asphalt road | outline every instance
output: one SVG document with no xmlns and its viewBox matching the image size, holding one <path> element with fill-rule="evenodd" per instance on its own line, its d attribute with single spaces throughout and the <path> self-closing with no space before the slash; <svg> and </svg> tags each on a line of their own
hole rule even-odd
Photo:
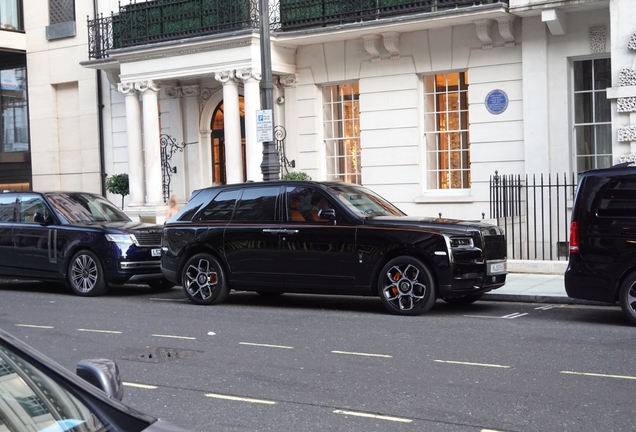
<svg viewBox="0 0 636 432">
<path fill-rule="evenodd" d="M 143 287 L 116 288 L 100 298 L 80 298 L 53 284 L 6 282 L 0 284 L 0 327 L 20 338 L 73 371 L 76 363 L 85 358 L 109 358 L 117 360 L 126 386 L 124 401 L 133 407 L 195 431 L 629 431 L 635 428 L 636 366 L 634 361 L 636 328 L 629 326 L 618 307 L 486 302 L 456 308 L 439 301 L 430 313 L 417 317 L 389 316 L 376 298 L 287 295 L 268 299 L 252 293 L 233 293 L 225 303 L 217 306 L 196 306 L 187 301 L 180 287 L 160 294 Z"/>
</svg>

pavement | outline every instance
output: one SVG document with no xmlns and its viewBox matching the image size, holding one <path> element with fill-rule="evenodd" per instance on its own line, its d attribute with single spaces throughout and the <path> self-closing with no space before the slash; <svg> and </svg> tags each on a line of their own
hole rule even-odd
<svg viewBox="0 0 636 432">
<path fill-rule="evenodd" d="M 509 301 L 564 304 L 578 304 L 591 305 L 606 304 L 591 301 L 569 298 L 566 293 L 563 274 L 540 274 L 508 273 L 506 280 L 506 284 L 502 287 L 485 294 L 482 300 L 499 301 Z"/>
</svg>

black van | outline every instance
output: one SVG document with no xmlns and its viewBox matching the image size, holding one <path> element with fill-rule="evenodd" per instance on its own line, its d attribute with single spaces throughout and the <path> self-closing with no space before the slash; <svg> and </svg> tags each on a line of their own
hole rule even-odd
<svg viewBox="0 0 636 432">
<path fill-rule="evenodd" d="M 565 287 L 568 297 L 613 303 L 619 302 L 624 313 L 631 323 L 636 324 L 636 163 L 623 163 L 607 169 L 592 170 L 581 174 L 572 213 L 570 233 L 570 251 L 569 264 L 565 274 Z"/>
</svg>

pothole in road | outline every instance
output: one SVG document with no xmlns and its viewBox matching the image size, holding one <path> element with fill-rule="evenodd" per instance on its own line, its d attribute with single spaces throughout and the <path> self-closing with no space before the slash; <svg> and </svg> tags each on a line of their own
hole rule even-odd
<svg viewBox="0 0 636 432">
<path fill-rule="evenodd" d="M 159 347 L 155 347 L 139 351 L 135 351 L 122 356 L 122 359 L 150 363 L 163 363 L 179 359 L 190 357 L 203 352 L 194 350 Z"/>
</svg>

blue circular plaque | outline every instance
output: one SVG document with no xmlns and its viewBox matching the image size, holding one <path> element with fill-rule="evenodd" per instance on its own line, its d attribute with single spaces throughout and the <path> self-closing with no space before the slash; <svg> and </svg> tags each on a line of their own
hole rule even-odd
<svg viewBox="0 0 636 432">
<path fill-rule="evenodd" d="M 488 93 L 485 99 L 485 105 L 488 111 L 492 114 L 498 115 L 502 113 L 507 109 L 509 100 L 507 95 L 504 91 L 499 89 L 495 89 Z"/>
</svg>

